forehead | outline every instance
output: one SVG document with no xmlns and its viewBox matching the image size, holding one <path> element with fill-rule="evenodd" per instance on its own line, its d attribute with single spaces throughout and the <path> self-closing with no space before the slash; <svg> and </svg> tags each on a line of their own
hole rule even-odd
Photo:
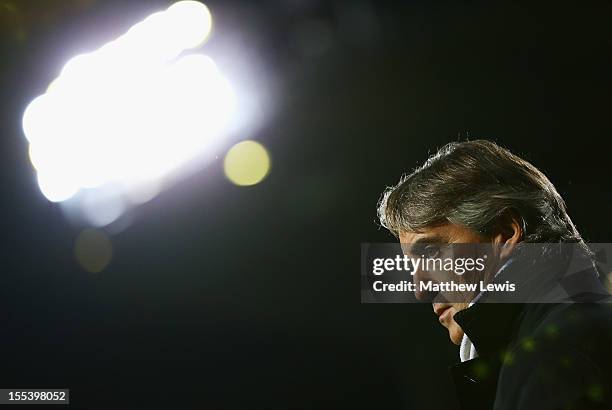
<svg viewBox="0 0 612 410">
<path fill-rule="evenodd" d="M 443 237 L 448 236 L 449 230 L 448 225 L 441 226 L 424 228 L 418 231 L 401 231 L 399 234 L 400 243 L 405 244 L 411 244 L 421 239 L 426 238 L 438 238 L 442 239 Z"/>
<path fill-rule="evenodd" d="M 418 231 L 403 231 L 399 233 L 400 244 L 412 244 L 419 241 L 426 240 L 430 242 L 446 243 L 455 242 L 468 243 L 479 242 L 481 238 L 478 233 L 466 227 L 455 224 L 447 224 L 439 226 L 424 228 Z"/>
</svg>

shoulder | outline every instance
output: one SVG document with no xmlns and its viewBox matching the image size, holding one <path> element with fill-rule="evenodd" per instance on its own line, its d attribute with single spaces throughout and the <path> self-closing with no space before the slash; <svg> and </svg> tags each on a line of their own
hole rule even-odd
<svg viewBox="0 0 612 410">
<path fill-rule="evenodd" d="M 599 304 L 578 304 L 532 305 L 525 309 L 517 335 L 505 353 L 504 362 L 499 377 L 495 408 L 568 408 L 597 408 L 608 405 L 612 402 L 611 392 L 609 384 L 612 379 L 612 360 L 609 353 L 609 348 L 612 344 L 612 304 L 607 303 Z M 504 403 L 513 403 L 513 407 L 506 407 Z"/>
<path fill-rule="evenodd" d="M 589 346 L 604 348 L 610 347 L 612 340 L 612 303 L 566 303 L 568 304 L 534 305 L 526 309 L 519 332 L 519 336 L 530 337 L 551 343 L 560 343 L 568 346 L 572 345 L 579 349 L 583 349 Z"/>
</svg>

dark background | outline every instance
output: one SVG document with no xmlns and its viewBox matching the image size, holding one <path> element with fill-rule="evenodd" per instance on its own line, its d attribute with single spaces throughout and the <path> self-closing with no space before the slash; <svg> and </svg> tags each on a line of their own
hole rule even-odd
<svg viewBox="0 0 612 410">
<path fill-rule="evenodd" d="M 438 2 L 209 1 L 217 31 L 203 50 L 221 50 L 230 39 L 248 46 L 249 53 L 263 60 L 272 113 L 250 137 L 263 142 L 271 152 L 274 167 L 266 180 L 251 188 L 239 188 L 226 181 L 219 160 L 138 209 L 131 227 L 113 236 L 113 262 L 100 274 L 87 273 L 74 261 L 73 248 L 78 229 L 65 219 L 58 205 L 49 202 L 38 192 L 21 129 L 21 117 L 26 104 L 42 92 L 70 56 L 95 48 L 126 30 L 130 25 L 169 3 L 164 1 L 0 1 L 1 58 L 0 62 L 2 202 L 2 269 L 0 281 L 0 388 L 70 387 L 72 406 L 83 408 L 144 407 L 285 408 L 454 408 L 454 397 L 446 367 L 458 361 L 458 353 L 428 305 L 360 305 L 359 243 L 394 240 L 375 224 L 375 206 L 381 192 L 449 140 L 488 137 L 524 156 L 547 174 L 565 198 L 572 218 L 588 242 L 609 242 L 610 104 L 612 33 L 609 3 L 542 4 Z"/>
</svg>

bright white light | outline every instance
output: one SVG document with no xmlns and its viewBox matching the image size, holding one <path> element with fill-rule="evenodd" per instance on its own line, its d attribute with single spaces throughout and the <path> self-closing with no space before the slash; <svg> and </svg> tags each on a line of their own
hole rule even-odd
<svg viewBox="0 0 612 410">
<path fill-rule="evenodd" d="M 108 192 L 89 192 L 88 195 L 85 195 L 82 203 L 83 212 L 89 222 L 93 225 L 99 227 L 105 226 L 118 219 L 125 210 L 125 204 L 122 198 L 110 189 L 110 196 Z"/>
<path fill-rule="evenodd" d="M 211 58 L 200 54 L 181 55 L 184 51 L 200 45 L 210 34 L 212 19 L 207 6 L 195 1 L 179 1 L 164 11 L 154 13 L 128 30 L 125 34 L 90 53 L 80 55 L 69 60 L 47 91 L 29 104 L 23 115 L 23 131 L 30 144 L 30 159 L 37 172 L 40 189 L 49 200 L 59 202 L 73 198 L 89 220 L 97 225 L 108 223 L 117 218 L 125 208 L 123 203 L 134 203 L 131 188 L 159 186 L 158 181 L 212 147 L 226 131 L 234 113 L 235 97 L 230 85 Z M 102 192 L 109 186 L 120 191 L 111 207 Z"/>
<path fill-rule="evenodd" d="M 207 7 L 201 3 L 196 1 L 180 1 L 169 7 L 167 11 L 169 19 L 173 28 L 173 39 L 184 48 L 193 48 L 204 42 L 210 32 L 212 24 L 212 19 L 209 11 Z"/>
<path fill-rule="evenodd" d="M 49 174 L 38 173 L 37 176 L 39 187 L 42 193 L 52 202 L 59 202 L 67 200 L 77 192 L 78 188 L 68 175 Z"/>
</svg>

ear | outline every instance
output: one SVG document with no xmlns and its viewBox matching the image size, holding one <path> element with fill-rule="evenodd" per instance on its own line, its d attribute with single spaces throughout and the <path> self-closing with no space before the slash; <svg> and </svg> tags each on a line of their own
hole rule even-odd
<svg viewBox="0 0 612 410">
<path fill-rule="evenodd" d="M 509 212 L 501 216 L 498 222 L 497 232 L 493 236 L 493 243 L 500 251 L 499 258 L 504 259 L 510 256 L 517 244 L 522 241 L 524 233 L 522 219 L 516 212 Z"/>
</svg>

